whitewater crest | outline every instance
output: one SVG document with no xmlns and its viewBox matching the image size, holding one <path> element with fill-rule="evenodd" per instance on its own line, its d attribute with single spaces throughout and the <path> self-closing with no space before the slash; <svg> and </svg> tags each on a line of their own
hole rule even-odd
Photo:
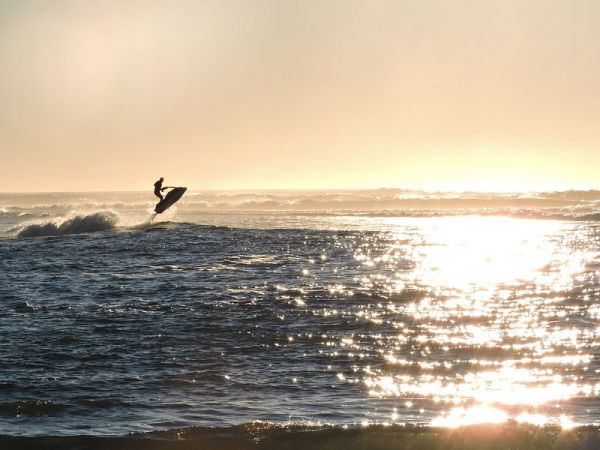
<svg viewBox="0 0 600 450">
<path fill-rule="evenodd" d="M 97 212 L 75 214 L 69 217 L 65 217 L 44 221 L 38 221 L 26 223 L 18 226 L 10 231 L 16 232 L 17 237 L 60 236 L 70 234 L 77 234 L 111 230 L 117 227 L 121 218 L 115 211 L 95 211 Z"/>
</svg>

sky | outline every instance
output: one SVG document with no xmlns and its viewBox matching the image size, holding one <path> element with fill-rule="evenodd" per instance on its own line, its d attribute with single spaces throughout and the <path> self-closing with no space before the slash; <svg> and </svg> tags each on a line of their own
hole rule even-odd
<svg viewBox="0 0 600 450">
<path fill-rule="evenodd" d="M 168 185 L 184 185 L 194 189 L 350 189 L 387 187 L 462 190 L 600 189 L 600 3 L 596 0 L 453 0 L 295 0 L 118 0 L 88 1 L 2 0 L 0 10 L 0 192 L 145 190 L 161 175 Z"/>
</svg>

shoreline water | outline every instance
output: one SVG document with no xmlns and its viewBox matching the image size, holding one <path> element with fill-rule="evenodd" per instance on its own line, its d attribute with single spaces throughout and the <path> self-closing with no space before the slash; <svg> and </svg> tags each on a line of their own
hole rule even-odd
<svg viewBox="0 0 600 450">
<path fill-rule="evenodd" d="M 216 450 L 302 450 L 306 449 L 351 450 L 440 450 L 444 449 L 467 450 L 493 449 L 498 450 L 592 450 L 600 447 L 600 427 L 587 426 L 564 430 L 556 426 L 535 426 L 508 421 L 502 424 L 483 424 L 452 428 L 445 428 L 408 425 L 341 427 L 318 427 L 264 423 L 259 422 L 224 428 L 214 427 L 195 427 L 109 437 L 87 436 L 55 436 L 21 437 L 0 435 L 0 449 L 59 450 L 195 450 L 199 449 Z"/>
</svg>

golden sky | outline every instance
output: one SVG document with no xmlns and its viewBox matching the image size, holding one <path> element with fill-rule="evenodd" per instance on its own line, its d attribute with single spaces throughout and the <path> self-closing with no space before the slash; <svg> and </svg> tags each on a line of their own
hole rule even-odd
<svg viewBox="0 0 600 450">
<path fill-rule="evenodd" d="M 160 175 L 170 184 L 185 185 L 193 189 L 238 189 L 403 187 L 434 189 L 475 189 L 494 190 L 600 188 L 600 2 L 596 0 L 456 0 L 373 1 L 351 0 L 156 0 L 51 1 L 3 0 L 0 6 L 0 191 L 148 190 Z"/>
</svg>

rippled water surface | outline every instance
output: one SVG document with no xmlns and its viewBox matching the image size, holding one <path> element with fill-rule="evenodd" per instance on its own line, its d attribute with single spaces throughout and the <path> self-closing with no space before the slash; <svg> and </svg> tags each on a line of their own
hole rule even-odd
<svg viewBox="0 0 600 450">
<path fill-rule="evenodd" d="M 596 221 L 538 220 L 493 216 L 392 217 L 336 214 L 184 212 L 184 204 L 169 216 L 124 223 L 124 212 L 96 213 L 101 217 L 78 225 L 77 234 L 42 231 L 17 237 L 25 222 L 15 214 L 3 222 L 4 238 L 0 240 L 0 434 L 116 434 L 191 426 L 227 426 L 259 420 L 313 424 L 409 423 L 451 426 L 476 422 L 501 422 L 509 418 L 531 423 L 600 424 L 600 223 Z"/>
</svg>

